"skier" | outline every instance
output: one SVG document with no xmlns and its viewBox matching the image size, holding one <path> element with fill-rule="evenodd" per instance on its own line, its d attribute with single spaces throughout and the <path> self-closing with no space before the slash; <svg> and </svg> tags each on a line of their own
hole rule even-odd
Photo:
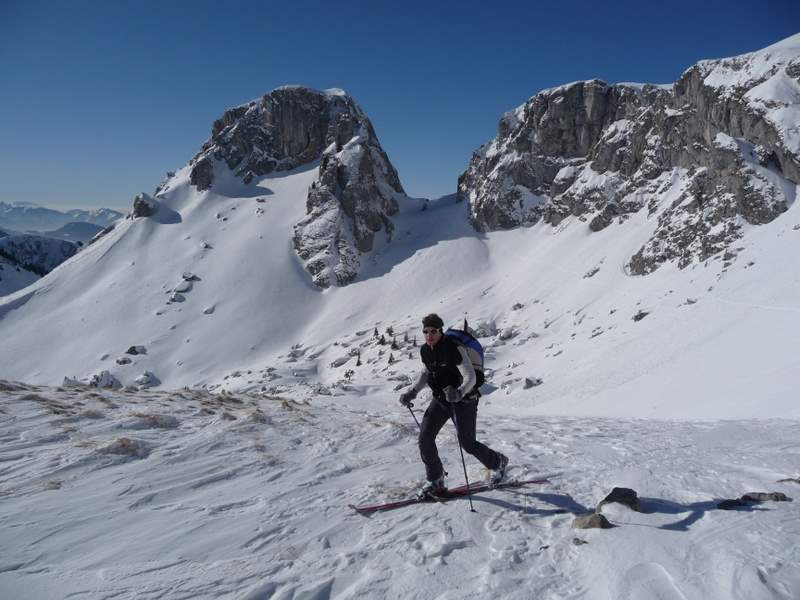
<svg viewBox="0 0 800 600">
<path fill-rule="evenodd" d="M 417 395 L 427 384 L 432 391 L 433 397 L 423 417 L 419 437 L 419 446 L 421 458 L 425 466 L 427 483 L 420 492 L 420 496 L 434 496 L 446 491 L 444 480 L 445 473 L 438 454 L 435 439 L 445 422 L 452 417 L 457 428 L 458 438 L 463 450 L 474 456 L 488 469 L 492 470 L 491 483 L 499 483 L 504 477 L 509 458 L 476 441 L 476 422 L 478 402 L 480 397 L 476 384 L 477 380 L 474 368 L 465 350 L 443 333 L 443 320 L 433 312 L 422 319 L 425 341 L 420 350 L 421 359 L 424 366 L 410 389 L 402 394 L 399 400 L 402 405 L 410 408 Z"/>
</svg>

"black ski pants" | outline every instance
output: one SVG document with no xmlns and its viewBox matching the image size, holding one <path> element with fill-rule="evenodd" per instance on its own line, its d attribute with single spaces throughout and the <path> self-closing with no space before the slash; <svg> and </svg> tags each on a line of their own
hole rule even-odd
<svg viewBox="0 0 800 600">
<path fill-rule="evenodd" d="M 423 417 L 419 439 L 419 446 L 421 458 L 425 466 L 428 481 L 432 481 L 442 476 L 444 471 L 438 452 L 435 439 L 441 429 L 454 412 L 458 430 L 458 437 L 464 451 L 474 456 L 487 468 L 494 469 L 498 467 L 500 462 L 499 454 L 480 442 L 476 441 L 476 423 L 478 400 L 451 404 L 434 398 L 430 403 Z"/>
</svg>

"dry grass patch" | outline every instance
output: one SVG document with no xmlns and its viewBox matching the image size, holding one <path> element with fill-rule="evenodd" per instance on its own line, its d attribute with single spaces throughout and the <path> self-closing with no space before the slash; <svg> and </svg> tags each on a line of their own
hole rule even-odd
<svg viewBox="0 0 800 600">
<path fill-rule="evenodd" d="M 0 380 L 0 392 L 5 392 L 26 391 L 30 389 L 23 384 L 15 382 L 11 382 L 6 380 Z"/>
<path fill-rule="evenodd" d="M 19 400 L 24 401 L 30 401 L 35 402 L 53 414 L 61 416 L 71 416 L 75 413 L 70 406 L 53 399 L 43 397 L 37 394 L 27 394 L 20 397 Z"/>
</svg>

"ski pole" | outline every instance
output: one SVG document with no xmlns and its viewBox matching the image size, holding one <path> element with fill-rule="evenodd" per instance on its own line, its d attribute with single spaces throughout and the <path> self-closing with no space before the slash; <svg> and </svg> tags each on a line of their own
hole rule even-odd
<svg viewBox="0 0 800 600">
<path fill-rule="evenodd" d="M 421 432 L 421 426 L 411 407 L 411 406 L 406 407 L 408 408 L 417 425 Z"/>
<path fill-rule="evenodd" d="M 474 510 L 473 503 L 471 497 L 470 486 L 467 474 L 464 455 L 462 446 L 460 440 L 460 431 L 457 422 L 455 414 L 455 409 L 451 405 L 451 414 L 454 425 L 456 429 L 458 443 L 460 451 L 465 478 L 467 489 L 469 493 L 467 495 L 470 505 L 470 512 L 477 512 Z"/>
</svg>

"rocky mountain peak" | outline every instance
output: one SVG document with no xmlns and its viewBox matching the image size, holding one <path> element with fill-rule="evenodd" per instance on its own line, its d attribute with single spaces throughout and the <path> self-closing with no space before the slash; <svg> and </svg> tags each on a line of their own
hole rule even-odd
<svg viewBox="0 0 800 600">
<path fill-rule="evenodd" d="M 283 86 L 272 91 L 260 98 L 227 110 L 213 125 L 211 137 L 192 160 L 191 182 L 201 191 L 208 189 L 213 181 L 213 159 L 224 161 L 227 166 L 248 183 L 255 177 L 279 171 L 286 171 L 319 160 L 325 149 L 334 144 L 339 149 L 361 131 L 371 138 L 376 138 L 371 124 L 360 108 L 350 96 L 338 89 L 320 91 L 301 86 Z M 399 186 L 395 173 L 393 183 Z"/>
<path fill-rule="evenodd" d="M 317 286 L 346 285 L 358 275 L 362 255 L 372 250 L 375 236 L 382 231 L 390 239 L 393 227 L 390 217 L 398 211 L 398 198 L 405 195 L 396 171 L 383 150 L 368 118 L 354 100 L 341 89 L 320 91 L 300 86 L 286 86 L 275 89 L 261 98 L 227 110 L 213 125 L 211 137 L 191 162 L 190 182 L 201 191 L 210 189 L 213 184 L 215 162 L 222 162 L 248 184 L 256 177 L 288 170 L 319 161 L 319 180 L 309 189 L 306 202 L 307 216 L 294 227 L 293 246 Z"/>
<path fill-rule="evenodd" d="M 628 267 L 632 274 L 647 274 L 666 261 L 676 260 L 681 267 L 731 248 L 745 224 L 764 224 L 777 218 L 794 199 L 800 176 L 800 108 L 800 35 L 764 50 L 728 59 L 701 61 L 686 71 L 674 86 L 639 84 L 608 84 L 599 80 L 577 82 L 542 91 L 500 119 L 497 137 L 474 154 L 467 170 L 459 178 L 459 197 L 469 203 L 472 222 L 478 231 L 513 228 L 543 221 L 554 226 L 570 215 L 586 222 L 591 231 L 599 231 L 644 209 L 655 224 L 651 238 L 631 256 Z"/>
</svg>

